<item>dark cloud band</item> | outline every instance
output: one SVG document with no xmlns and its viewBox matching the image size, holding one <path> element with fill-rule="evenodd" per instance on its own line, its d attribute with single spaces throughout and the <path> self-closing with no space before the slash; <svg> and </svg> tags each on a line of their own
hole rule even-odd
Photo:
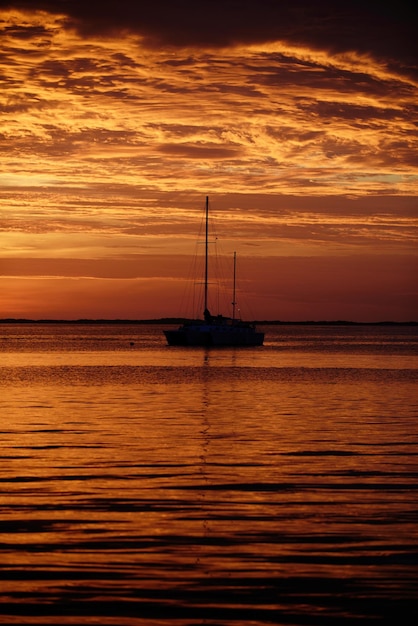
<svg viewBox="0 0 418 626">
<path fill-rule="evenodd" d="M 64 14 L 72 25 L 81 33 L 107 35 L 126 30 L 140 34 L 152 45 L 193 46 L 225 46 L 237 43 L 259 43 L 278 40 L 338 52 L 355 50 L 359 52 L 397 61 L 411 69 L 417 65 L 416 22 L 416 10 L 411 2 L 385 2 L 370 0 L 363 2 L 352 0 L 348 3 L 338 3 L 333 0 L 295 0 L 288 2 L 277 0 L 218 0 L 154 0 L 150 2 L 133 2 L 129 0 L 23 0 L 0 0 L 0 5 L 16 8 L 35 9 Z"/>
</svg>

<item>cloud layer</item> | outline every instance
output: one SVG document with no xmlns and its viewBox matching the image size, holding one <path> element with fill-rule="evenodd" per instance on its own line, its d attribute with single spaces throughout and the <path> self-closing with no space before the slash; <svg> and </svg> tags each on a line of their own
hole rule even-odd
<svg viewBox="0 0 418 626">
<path fill-rule="evenodd" d="M 408 306 L 401 298 L 395 317 L 413 317 L 417 203 L 417 69 L 411 14 L 403 5 L 386 5 L 377 11 L 374 3 L 352 3 L 351 9 L 328 2 L 156 2 L 150 3 L 57 1 L 0 3 L 0 101 L 3 121 L 0 133 L 0 268 L 7 281 L 53 277 L 65 291 L 69 279 L 116 281 L 140 279 L 153 280 L 154 316 L 163 308 L 158 289 L 170 279 L 175 286 L 186 271 L 183 259 L 193 252 L 204 196 L 209 192 L 226 255 L 238 247 L 242 258 L 258 258 L 258 267 L 278 267 L 278 258 L 345 258 L 352 272 L 347 285 L 355 296 L 360 258 L 381 259 L 382 267 L 395 258 L 410 259 L 403 269 L 410 281 Z M 27 300 L 22 306 L 14 288 L 0 317 L 31 315 Z M 282 317 L 283 301 L 270 297 L 256 312 L 263 317 Z M 123 317 L 129 300 L 126 293 L 113 317 Z M 272 294 L 286 288 L 269 274 Z M 295 317 L 304 317 L 302 304 L 291 308 Z M 176 314 L 174 301 L 164 308 L 164 314 Z M 326 276 L 330 291 L 339 278 Z M 99 287 L 96 294 L 97 312 L 102 306 Z"/>
</svg>

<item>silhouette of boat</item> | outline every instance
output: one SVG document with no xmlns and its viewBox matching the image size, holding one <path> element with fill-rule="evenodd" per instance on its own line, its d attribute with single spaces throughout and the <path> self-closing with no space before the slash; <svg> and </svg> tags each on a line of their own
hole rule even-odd
<svg viewBox="0 0 418 626">
<path fill-rule="evenodd" d="M 169 346 L 194 346 L 215 347 L 232 346 L 243 347 L 263 345 L 264 333 L 257 330 L 255 324 L 243 321 L 235 318 L 235 304 L 236 253 L 234 253 L 234 269 L 233 292 L 233 313 L 232 318 L 219 315 L 213 316 L 208 309 L 208 248 L 209 200 L 206 196 L 205 223 L 205 259 L 204 282 L 204 306 L 203 319 L 187 321 L 177 329 L 163 330 Z"/>
</svg>

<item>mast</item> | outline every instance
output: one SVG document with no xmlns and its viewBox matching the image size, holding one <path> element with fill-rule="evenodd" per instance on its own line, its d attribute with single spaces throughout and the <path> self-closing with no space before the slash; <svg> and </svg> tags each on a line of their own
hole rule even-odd
<svg viewBox="0 0 418 626">
<path fill-rule="evenodd" d="M 235 316 L 236 296 L 236 253 L 234 250 L 233 276 L 233 291 L 232 308 L 233 306 L 232 313 L 232 320 L 234 321 L 235 320 Z"/>
<path fill-rule="evenodd" d="M 204 308 L 205 316 L 207 315 L 208 307 L 208 228 L 209 206 L 209 200 L 207 195 L 206 200 L 205 223 L 205 265 L 204 288 Z"/>
</svg>

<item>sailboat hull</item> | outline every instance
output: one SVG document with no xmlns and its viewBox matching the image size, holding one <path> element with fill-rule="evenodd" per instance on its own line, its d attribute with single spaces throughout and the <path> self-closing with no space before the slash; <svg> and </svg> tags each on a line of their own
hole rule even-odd
<svg viewBox="0 0 418 626">
<path fill-rule="evenodd" d="M 179 329 L 177 330 L 165 330 L 164 333 L 167 340 L 168 345 L 173 346 L 211 346 L 211 338 L 209 332 L 195 332 L 188 330 Z"/>
<path fill-rule="evenodd" d="M 172 346 L 190 346 L 213 347 L 220 347 L 237 346 L 244 347 L 259 346 L 263 345 L 264 337 L 264 333 L 255 331 L 253 327 L 203 325 L 200 327 L 181 327 L 175 330 L 165 330 L 164 333 L 168 344 Z"/>
</svg>

